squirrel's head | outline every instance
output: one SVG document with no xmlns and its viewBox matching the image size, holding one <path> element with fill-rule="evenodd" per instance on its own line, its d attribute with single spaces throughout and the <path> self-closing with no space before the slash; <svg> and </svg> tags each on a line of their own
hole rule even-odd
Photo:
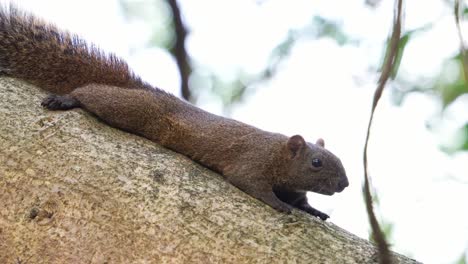
<svg viewBox="0 0 468 264">
<path fill-rule="evenodd" d="M 288 165 L 287 174 L 284 180 L 285 187 L 299 191 L 311 191 L 322 194 L 331 195 L 336 192 L 340 192 L 349 185 L 345 170 L 340 160 L 333 154 L 329 151 L 325 149 L 324 139 L 318 139 L 315 144 L 306 142 L 301 135 L 296 135 L 289 138 L 284 146 L 285 160 Z"/>
</svg>

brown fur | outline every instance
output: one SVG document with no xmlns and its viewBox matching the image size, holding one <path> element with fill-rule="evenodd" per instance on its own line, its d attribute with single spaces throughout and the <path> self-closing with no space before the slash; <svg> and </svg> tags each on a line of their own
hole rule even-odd
<svg viewBox="0 0 468 264">
<path fill-rule="evenodd" d="M 27 80 L 51 92 L 59 94 L 69 93 L 75 88 L 91 83 L 105 83 L 111 85 L 130 88 L 143 87 L 149 87 L 131 72 L 125 62 L 113 55 L 107 55 L 93 45 L 89 46 L 77 36 L 60 30 L 54 26 L 46 23 L 35 17 L 10 6 L 10 8 L 1 8 L 0 13 L 0 38 L 2 42 L 0 49 L 0 70 L 6 74 Z"/>
<path fill-rule="evenodd" d="M 328 216 L 309 206 L 306 201 L 305 192 L 312 191 L 329 195 L 343 190 L 349 184 L 344 170 L 339 159 L 324 148 L 323 140 L 318 140 L 316 144 L 308 143 L 300 136 L 287 137 L 280 134 L 267 132 L 234 120 L 211 114 L 143 82 L 130 71 L 124 62 L 112 55 L 105 55 L 93 46 L 89 47 L 76 36 L 59 30 L 30 15 L 25 14 L 11 7 L 7 9 L 0 9 L 0 72 L 6 75 L 26 80 L 60 96 L 53 95 L 44 101 L 43 105 L 51 109 L 68 109 L 80 106 L 93 113 L 110 125 L 145 137 L 182 154 L 224 175 L 227 180 L 245 192 L 280 211 L 289 212 L 293 206 L 326 220 Z M 312 166 L 320 163 L 321 167 Z"/>
</svg>

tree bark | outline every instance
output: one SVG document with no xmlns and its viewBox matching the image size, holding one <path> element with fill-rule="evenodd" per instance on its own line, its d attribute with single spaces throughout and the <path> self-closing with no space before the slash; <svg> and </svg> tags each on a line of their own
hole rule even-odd
<svg viewBox="0 0 468 264">
<path fill-rule="evenodd" d="M 296 210 L 290 215 L 279 213 L 230 185 L 220 176 L 182 156 L 145 139 L 110 127 L 80 109 L 69 111 L 48 111 L 40 107 L 40 102 L 46 93 L 35 87 L 15 79 L 1 77 L 0 85 L 0 263 L 377 263 L 377 249 L 369 242 L 353 235 L 329 222 L 324 222 Z M 413 260 L 394 253 L 398 263 L 417 263 Z"/>
</svg>

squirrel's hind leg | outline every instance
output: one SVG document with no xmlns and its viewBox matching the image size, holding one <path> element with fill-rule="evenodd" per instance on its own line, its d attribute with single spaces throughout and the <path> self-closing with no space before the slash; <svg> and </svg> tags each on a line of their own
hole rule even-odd
<svg viewBox="0 0 468 264">
<path fill-rule="evenodd" d="M 80 103 L 76 98 L 71 95 L 60 95 L 52 94 L 48 96 L 41 102 L 42 106 L 50 110 L 68 110 L 74 108 L 80 107 Z"/>
</svg>

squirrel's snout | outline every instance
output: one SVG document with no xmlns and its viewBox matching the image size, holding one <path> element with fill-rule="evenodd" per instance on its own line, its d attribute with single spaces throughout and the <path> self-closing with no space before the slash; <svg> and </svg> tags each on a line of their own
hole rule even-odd
<svg viewBox="0 0 468 264">
<path fill-rule="evenodd" d="M 349 186 L 349 183 L 347 178 L 346 176 L 342 178 L 342 179 L 338 184 L 337 188 L 337 192 L 341 192 L 342 191 L 347 187 Z"/>
</svg>

